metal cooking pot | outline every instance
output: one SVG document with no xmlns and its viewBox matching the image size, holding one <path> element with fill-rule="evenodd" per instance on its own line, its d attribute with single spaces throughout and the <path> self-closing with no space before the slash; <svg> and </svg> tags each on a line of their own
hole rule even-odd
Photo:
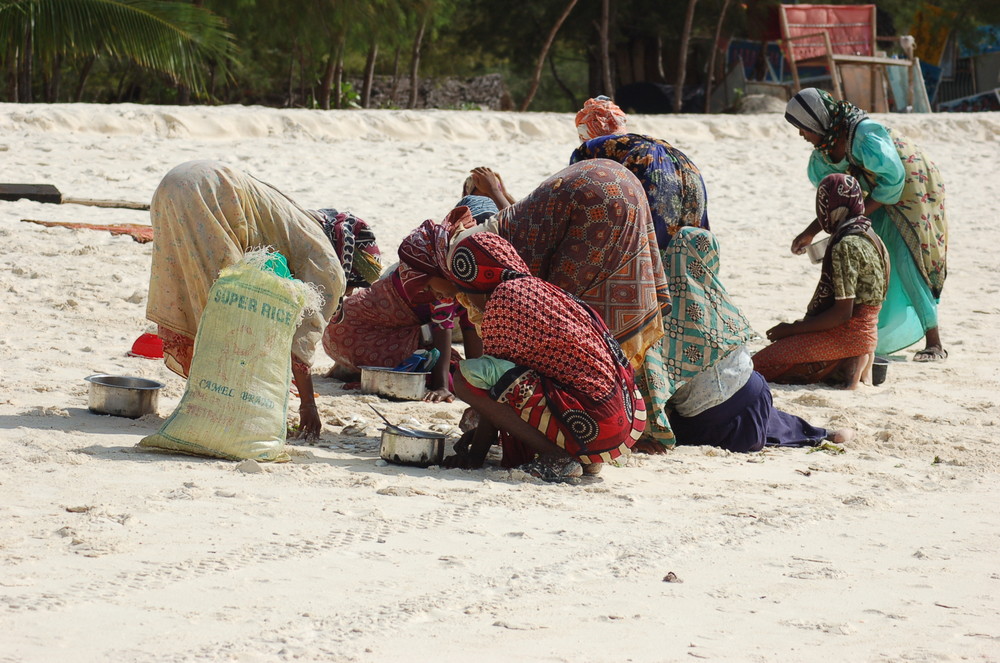
<svg viewBox="0 0 1000 663">
<path fill-rule="evenodd" d="M 90 383 L 88 405 L 90 412 L 130 418 L 137 418 L 156 411 L 159 391 L 166 385 L 157 381 L 131 376 L 118 376 L 103 374 L 96 374 L 84 378 Z"/>
<path fill-rule="evenodd" d="M 361 392 L 377 394 L 403 400 L 422 400 L 426 392 L 426 380 L 429 372 L 407 372 L 395 371 L 390 368 L 361 366 Z"/>
<path fill-rule="evenodd" d="M 438 465 L 443 461 L 445 444 L 445 437 L 438 433 L 430 431 L 423 431 L 390 425 L 384 429 L 381 436 L 380 455 L 382 459 L 397 464 L 425 467 L 433 465 Z"/>
</svg>

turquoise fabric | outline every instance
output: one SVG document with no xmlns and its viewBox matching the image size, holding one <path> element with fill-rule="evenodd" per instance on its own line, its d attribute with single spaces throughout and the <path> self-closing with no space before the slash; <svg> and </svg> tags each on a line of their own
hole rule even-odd
<svg viewBox="0 0 1000 663">
<path fill-rule="evenodd" d="M 876 353 L 886 355 L 906 348 L 923 338 L 927 330 L 938 325 L 937 306 L 938 302 L 920 271 L 911 251 L 890 216 L 887 207 L 882 207 L 871 213 L 872 227 L 885 244 L 891 261 L 889 288 L 880 312 Z M 858 179 L 862 186 L 874 199 L 887 205 L 894 205 L 899 201 L 905 187 L 906 172 L 893 139 L 883 125 L 870 119 L 859 123 L 852 148 L 852 157 L 876 176 L 877 186 L 870 190 L 865 178 Z M 814 150 L 809 160 L 808 173 L 810 179 L 816 187 L 827 174 L 848 172 L 848 158 L 834 165 L 820 150 Z"/>
<path fill-rule="evenodd" d="M 872 227 L 885 244 L 891 260 L 891 272 L 889 286 L 879 317 L 877 354 L 888 355 L 908 347 L 923 338 L 927 329 L 938 326 L 937 301 L 917 268 L 906 244 L 883 207 L 872 213 Z"/>
<path fill-rule="evenodd" d="M 873 199 L 884 204 L 891 205 L 898 202 L 905 186 L 905 170 L 893 141 L 883 125 L 871 120 L 866 120 L 859 123 L 852 146 L 852 155 L 855 160 L 877 176 L 877 186 L 869 192 Z M 808 166 L 808 175 L 814 186 L 818 186 L 824 177 L 833 173 L 847 173 L 849 164 L 847 158 L 835 164 L 822 151 L 814 150 L 811 155 Z M 862 187 L 867 190 L 867 183 L 861 178 Z"/>
<path fill-rule="evenodd" d="M 459 364 L 462 375 L 470 385 L 482 389 L 489 390 L 508 371 L 517 366 L 512 362 L 488 355 L 484 355 L 478 358 L 462 360 Z"/>
</svg>

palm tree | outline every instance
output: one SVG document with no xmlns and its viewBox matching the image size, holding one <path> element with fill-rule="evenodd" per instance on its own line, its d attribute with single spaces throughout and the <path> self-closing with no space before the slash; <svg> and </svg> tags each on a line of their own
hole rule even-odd
<svg viewBox="0 0 1000 663">
<path fill-rule="evenodd" d="M 46 82 L 57 81 L 64 62 L 79 64 L 84 79 L 94 59 L 104 56 L 131 61 L 136 66 L 161 73 L 199 93 L 205 90 L 206 65 L 212 65 L 216 74 L 226 74 L 235 52 L 232 36 L 226 31 L 224 19 L 201 7 L 183 2 L 170 2 L 162 0 L 0 0 L 0 58 L 5 58 L 12 101 L 32 102 L 35 67 L 39 65 Z M 52 101 L 57 91 L 47 84 Z"/>
</svg>

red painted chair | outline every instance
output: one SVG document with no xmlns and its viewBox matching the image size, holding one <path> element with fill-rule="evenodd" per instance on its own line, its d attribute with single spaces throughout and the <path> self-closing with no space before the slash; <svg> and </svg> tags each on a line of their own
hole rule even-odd
<svg viewBox="0 0 1000 663">
<path fill-rule="evenodd" d="M 797 5 L 779 5 L 779 17 L 783 47 L 792 73 L 795 93 L 801 89 L 799 67 L 824 67 L 829 71 L 835 96 L 839 99 L 846 99 L 868 110 L 878 111 L 885 102 L 885 66 L 908 66 L 912 77 L 913 63 L 912 59 L 897 59 L 878 55 L 876 43 L 875 5 L 828 5 L 801 4 Z M 845 73 L 849 74 L 849 85 L 844 85 Z M 863 74 L 860 80 L 856 74 L 859 70 Z"/>
</svg>

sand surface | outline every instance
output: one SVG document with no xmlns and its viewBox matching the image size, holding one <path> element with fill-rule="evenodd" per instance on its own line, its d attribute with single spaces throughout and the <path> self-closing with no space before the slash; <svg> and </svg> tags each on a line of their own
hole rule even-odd
<svg viewBox="0 0 1000 663">
<path fill-rule="evenodd" d="M 886 384 L 848 393 L 821 387 L 775 387 L 776 404 L 819 425 L 857 428 L 858 438 L 842 454 L 796 449 L 745 455 L 686 447 L 660 457 L 636 456 L 582 486 L 550 486 L 496 469 L 457 471 L 389 466 L 378 460 L 379 425 L 368 403 L 395 417 L 448 428 L 457 424 L 463 406 L 391 402 L 342 390 L 339 381 L 315 379 L 326 430 L 318 445 L 289 444 L 292 462 L 254 467 L 135 448 L 175 408 L 185 385 L 159 363 L 125 354 L 143 331 L 151 246 L 99 231 L 41 227 L 21 219 L 99 223 L 149 223 L 144 212 L 28 202 L 0 202 L 0 518 L 0 661 L 140 661 L 498 661 L 1000 661 L 1000 462 L 995 445 L 1000 425 L 1000 271 L 1000 114 L 987 114 L 890 116 L 884 119 L 922 144 L 939 165 L 949 189 L 950 273 L 940 309 L 942 335 L 951 357 L 941 364 L 912 363 L 913 347 L 893 356 Z M 570 115 L 427 111 L 319 111 L 240 108 L 1 104 L 0 149 L 4 181 L 54 184 L 67 196 L 147 201 L 163 173 L 185 160 L 212 158 L 246 169 L 307 206 L 349 209 L 372 223 L 386 254 L 422 219 L 444 217 L 471 166 L 488 165 L 500 171 L 517 196 L 566 164 L 576 138 Z M 810 147 L 776 114 L 750 116 L 634 117 L 632 129 L 671 140 L 699 165 L 708 184 L 710 221 L 722 244 L 722 279 L 758 331 L 802 315 L 819 270 L 787 247 L 812 216 L 813 191 L 804 173 Z M 88 413 L 86 376 L 101 371 L 163 380 L 159 412 L 134 421 Z M 341 434 L 353 422 L 362 434 Z M 317 356 L 317 373 L 331 362 Z"/>
</svg>

